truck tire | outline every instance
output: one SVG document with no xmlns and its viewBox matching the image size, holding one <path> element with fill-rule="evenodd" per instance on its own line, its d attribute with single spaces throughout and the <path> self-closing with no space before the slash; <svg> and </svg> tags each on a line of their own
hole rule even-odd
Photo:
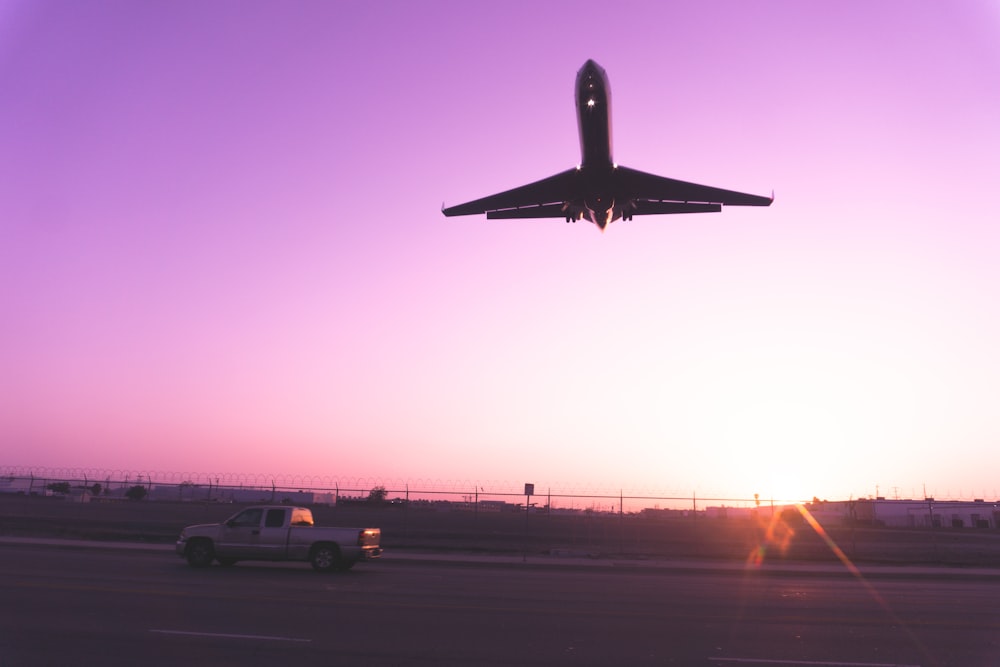
<svg viewBox="0 0 1000 667">
<path fill-rule="evenodd" d="M 325 572 L 335 571 L 341 563 L 341 558 L 339 548 L 334 544 L 326 543 L 322 543 L 314 546 L 311 551 L 310 558 L 310 562 L 312 566 L 316 571 Z"/>
<path fill-rule="evenodd" d="M 214 548 L 210 540 L 202 538 L 191 541 L 186 550 L 186 557 L 190 566 L 197 568 L 202 568 L 210 565 L 214 557 Z"/>
</svg>

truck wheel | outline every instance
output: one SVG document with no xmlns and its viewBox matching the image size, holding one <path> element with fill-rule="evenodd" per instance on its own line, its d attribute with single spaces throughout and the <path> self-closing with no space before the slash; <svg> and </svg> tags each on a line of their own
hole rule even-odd
<svg viewBox="0 0 1000 667">
<path fill-rule="evenodd" d="M 323 572 L 328 572 L 336 569 L 340 562 L 340 553 L 338 547 L 332 544 L 322 544 L 314 546 L 310 558 L 310 563 L 315 570 Z"/>
<path fill-rule="evenodd" d="M 209 540 L 203 539 L 198 539 L 193 541 L 188 545 L 186 555 L 189 565 L 196 568 L 202 568 L 210 565 L 214 557 L 214 549 L 212 544 Z"/>
</svg>

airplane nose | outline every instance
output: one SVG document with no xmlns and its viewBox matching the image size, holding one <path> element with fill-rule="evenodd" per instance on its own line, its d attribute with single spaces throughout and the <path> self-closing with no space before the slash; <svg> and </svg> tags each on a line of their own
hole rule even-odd
<svg viewBox="0 0 1000 667">
<path fill-rule="evenodd" d="M 602 71 L 599 65 L 592 59 L 588 59 L 581 68 L 579 72 L 579 80 L 600 78 L 599 73 Z"/>
</svg>

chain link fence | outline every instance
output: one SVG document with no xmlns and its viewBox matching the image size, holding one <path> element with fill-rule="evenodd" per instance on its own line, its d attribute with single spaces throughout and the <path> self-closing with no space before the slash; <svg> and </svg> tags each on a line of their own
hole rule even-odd
<svg viewBox="0 0 1000 667">
<path fill-rule="evenodd" d="M 325 475 L 304 475 L 236 473 L 219 473 L 81 468 L 53 468 L 0 466 L 0 492 L 36 495 L 64 495 L 83 502 L 129 498 L 153 501 L 250 502 L 278 502 L 308 504 L 347 504 L 370 500 L 417 505 L 446 504 L 488 511 L 529 507 L 537 511 L 624 513 L 652 512 L 701 513 L 709 507 L 746 508 L 795 504 L 805 499 L 699 497 L 698 493 L 684 494 L 644 489 L 635 490 L 611 489 L 590 484 L 573 487 L 534 484 L 529 496 L 525 485 L 495 480 L 390 479 L 375 477 L 340 477 Z"/>
</svg>

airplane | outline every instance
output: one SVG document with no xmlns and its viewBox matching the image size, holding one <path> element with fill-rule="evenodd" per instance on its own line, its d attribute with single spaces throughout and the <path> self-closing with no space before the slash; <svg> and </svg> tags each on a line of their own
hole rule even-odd
<svg viewBox="0 0 1000 667">
<path fill-rule="evenodd" d="M 605 70 L 592 60 L 587 60 L 577 75 L 575 93 L 582 162 L 578 166 L 532 183 L 451 207 L 441 207 L 445 217 L 486 213 L 487 219 L 564 218 L 567 223 L 586 219 L 603 230 L 617 219 L 629 221 L 635 215 L 719 212 L 722 206 L 769 206 L 774 198 L 747 194 L 658 176 L 615 164 L 612 158 L 610 88 Z"/>
</svg>

